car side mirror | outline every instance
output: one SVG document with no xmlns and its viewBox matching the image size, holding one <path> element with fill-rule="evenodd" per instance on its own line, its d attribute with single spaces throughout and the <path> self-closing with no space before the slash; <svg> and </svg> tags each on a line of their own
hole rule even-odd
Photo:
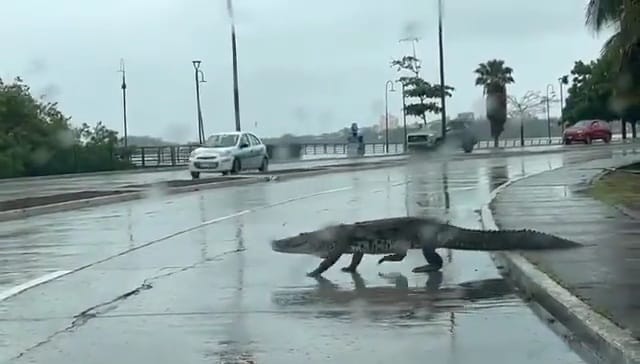
<svg viewBox="0 0 640 364">
<path fill-rule="evenodd" d="M 241 150 L 242 149 L 249 147 L 249 144 L 245 143 L 241 143 L 240 146 Z"/>
</svg>

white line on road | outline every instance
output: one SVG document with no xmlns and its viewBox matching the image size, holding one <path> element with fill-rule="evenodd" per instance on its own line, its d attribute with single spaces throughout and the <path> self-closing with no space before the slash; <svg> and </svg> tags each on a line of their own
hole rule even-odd
<svg viewBox="0 0 640 364">
<path fill-rule="evenodd" d="M 72 270 L 58 271 L 35 279 L 20 285 L 11 288 L 4 292 L 0 293 L 0 302 L 34 287 L 48 282 L 64 276 L 72 274 L 132 252 L 155 244 L 197 229 L 206 226 L 244 215 L 252 212 L 318 196 L 323 195 L 351 190 L 355 187 L 352 186 L 343 187 L 320 191 L 291 198 L 265 205 L 243 210 L 238 212 L 205 221 L 198 224 L 161 237 L 118 253 L 76 268 Z M 406 184 L 407 182 L 392 183 L 392 187 L 395 187 Z"/>
<path fill-rule="evenodd" d="M 327 194 L 345 191 L 352 189 L 354 187 L 343 187 L 341 188 L 336 188 L 299 196 L 250 209 L 243 210 L 227 215 L 205 221 L 198 224 L 169 234 L 115 254 L 71 270 L 66 270 L 54 272 L 37 278 L 28 282 L 18 285 L 0 293 L 0 302 L 34 287 L 73 273 L 77 272 L 135 251 L 155 244 L 197 229 L 206 226 L 234 218 L 259 210 L 277 206 L 300 200 Z"/>
<path fill-rule="evenodd" d="M 1 292 L 0 293 L 0 302 L 8 298 L 18 294 L 26 290 L 45 283 L 67 274 L 71 271 L 62 270 L 64 271 L 56 271 L 39 277 Z"/>
</svg>

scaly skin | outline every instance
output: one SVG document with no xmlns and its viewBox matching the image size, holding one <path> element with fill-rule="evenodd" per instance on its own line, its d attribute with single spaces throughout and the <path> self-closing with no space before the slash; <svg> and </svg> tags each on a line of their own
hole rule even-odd
<svg viewBox="0 0 640 364">
<path fill-rule="evenodd" d="M 336 225 L 286 238 L 272 241 L 272 249 L 277 252 L 314 255 L 324 259 L 320 264 L 309 276 L 318 276 L 335 264 L 343 254 L 352 254 L 352 259 L 350 265 L 341 269 L 346 272 L 355 272 L 365 254 L 385 254 L 377 263 L 388 261 L 400 262 L 405 258 L 409 249 L 420 249 L 428 264 L 414 268 L 412 272 L 428 272 L 440 270 L 443 264 L 442 258 L 435 250 L 439 248 L 480 251 L 561 249 L 581 247 L 582 244 L 552 235 L 532 230 L 509 230 L 487 231 L 462 228 L 442 222 L 433 218 L 411 217 L 397 217 Z"/>
</svg>

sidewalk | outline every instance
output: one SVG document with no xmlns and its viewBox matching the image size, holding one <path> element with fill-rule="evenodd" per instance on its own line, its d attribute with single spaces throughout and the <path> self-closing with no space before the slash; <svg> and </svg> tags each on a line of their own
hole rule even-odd
<svg viewBox="0 0 640 364">
<path fill-rule="evenodd" d="M 630 155 L 616 159 L 598 160 L 546 172 L 514 182 L 499 193 L 490 205 L 496 225 L 501 229 L 530 228 L 568 238 L 591 246 L 575 250 L 521 253 L 525 258 L 548 276 L 600 314 L 628 332 L 633 337 L 625 343 L 631 345 L 632 351 L 638 349 L 640 334 L 640 222 L 605 204 L 590 197 L 585 191 L 590 185 L 590 181 L 605 169 L 639 161 L 639 155 Z M 622 343 L 610 344 L 606 351 L 613 350 L 624 351 Z M 554 312 L 546 307 L 553 316 L 564 316 L 564 312 Z M 582 322 L 587 326 L 597 325 L 592 322 Z M 605 338 L 601 341 L 612 341 Z"/>
</svg>

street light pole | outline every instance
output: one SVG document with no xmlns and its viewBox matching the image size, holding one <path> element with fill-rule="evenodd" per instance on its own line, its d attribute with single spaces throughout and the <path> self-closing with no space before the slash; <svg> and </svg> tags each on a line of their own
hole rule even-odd
<svg viewBox="0 0 640 364">
<path fill-rule="evenodd" d="M 201 60 L 193 60 L 192 63 L 194 67 L 195 79 L 195 84 L 197 107 L 197 111 L 198 133 L 199 142 L 201 145 L 205 142 L 205 137 L 203 125 L 203 120 L 201 107 L 200 94 L 200 83 L 206 82 L 204 79 L 204 73 L 200 70 Z M 199 77 L 202 76 L 202 78 Z"/>
<path fill-rule="evenodd" d="M 550 88 L 552 93 L 553 91 L 553 85 L 551 84 L 547 84 L 546 91 L 546 109 L 548 133 L 549 145 L 551 142 L 551 131 L 550 112 L 550 107 L 549 90 Z"/>
<path fill-rule="evenodd" d="M 442 18 L 443 16 L 443 7 L 442 0 L 438 0 L 438 28 L 439 50 L 440 75 L 441 93 L 441 117 L 442 121 L 441 125 L 442 129 L 442 141 L 446 140 L 446 97 L 445 82 L 444 69 L 443 34 Z"/>
<path fill-rule="evenodd" d="M 561 110 L 560 119 L 562 131 L 564 132 L 564 116 L 563 112 L 564 104 L 563 89 L 563 85 L 569 84 L 568 83 L 568 77 L 569 76 L 565 75 L 561 77 L 560 77 L 558 81 L 559 81 L 560 95 L 560 106 Z"/>
<path fill-rule="evenodd" d="M 128 132 L 127 119 L 126 96 L 126 72 L 124 59 L 120 59 L 120 68 L 119 72 L 122 73 L 122 80 L 121 87 L 122 91 L 123 107 L 123 120 L 124 138 L 124 142 L 125 154 L 128 160 L 129 155 L 127 151 L 128 143 Z"/>
<path fill-rule="evenodd" d="M 385 83 L 385 151 L 388 155 L 389 151 L 389 128 L 388 121 L 389 123 L 388 116 L 389 118 L 388 107 L 388 91 L 394 92 L 393 85 L 393 81 L 389 80 Z M 389 90 L 389 85 L 391 85 L 391 90 Z"/>
<path fill-rule="evenodd" d="M 227 7 L 229 15 L 231 22 L 231 37 L 232 47 L 233 69 L 233 80 L 234 98 L 235 128 L 237 132 L 241 131 L 240 116 L 239 96 L 238 75 L 237 49 L 236 44 L 236 38 L 235 23 L 233 13 L 232 0 L 227 0 Z"/>
<path fill-rule="evenodd" d="M 403 112 L 403 129 L 404 133 L 403 146 L 403 152 L 406 152 L 407 148 L 407 134 L 406 113 L 406 105 L 405 88 L 404 83 L 398 81 L 401 85 L 402 98 Z"/>
</svg>

